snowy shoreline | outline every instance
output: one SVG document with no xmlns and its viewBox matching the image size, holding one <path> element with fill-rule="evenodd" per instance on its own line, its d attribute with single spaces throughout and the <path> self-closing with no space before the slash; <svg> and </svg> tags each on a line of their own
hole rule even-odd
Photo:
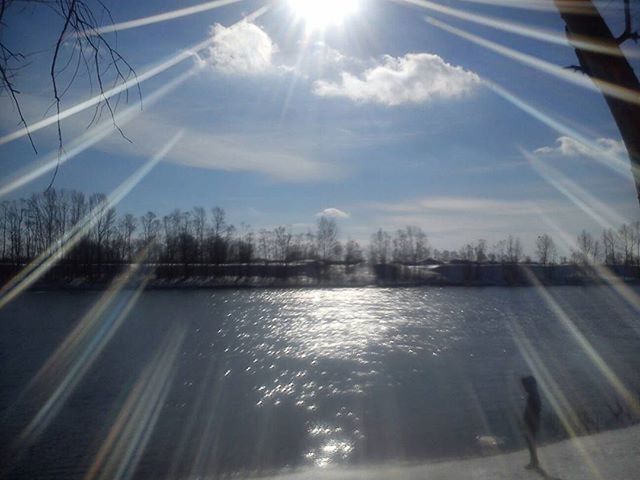
<svg viewBox="0 0 640 480">
<path fill-rule="evenodd" d="M 553 286 L 576 285 L 576 286 L 618 283 L 638 284 L 640 273 L 637 268 L 611 267 L 594 268 L 572 265 L 506 264 L 448 264 L 408 266 L 396 264 L 369 266 L 322 265 L 315 263 L 283 265 L 256 265 L 232 264 L 215 266 L 205 265 L 194 265 L 187 267 L 176 265 L 112 265 L 106 270 L 97 270 L 91 275 L 75 275 L 62 271 L 42 279 L 33 286 L 33 290 L 101 290 L 108 287 L 116 276 L 128 270 L 132 275 L 132 285 L 143 276 L 148 279 L 147 289 L 186 289 L 274 288 L 278 289 L 301 288 L 349 288 L 380 287 L 384 288 L 430 286 L 459 286 L 472 287 L 549 285 Z"/>
<path fill-rule="evenodd" d="M 363 288 L 414 288 L 427 287 L 450 288 L 489 288 L 494 287 L 527 288 L 536 287 L 532 284 L 523 282 L 513 284 L 489 282 L 484 283 L 476 282 L 471 283 L 438 281 L 422 282 L 342 282 L 302 280 L 292 279 L 285 281 L 275 280 L 271 281 L 267 280 L 255 281 L 244 279 L 240 281 L 220 279 L 187 278 L 172 280 L 151 280 L 144 289 L 157 291 L 170 290 L 228 290 L 232 289 L 241 290 L 251 290 L 272 289 L 276 290 L 303 289 L 340 289 Z M 70 281 L 38 282 L 31 287 L 30 291 L 103 291 L 111 285 L 112 281 L 93 281 L 85 279 L 75 279 Z M 579 287 L 605 284 L 601 282 L 541 282 L 546 286 L 572 286 Z M 640 284 L 638 280 L 615 279 L 606 283 L 607 285 L 618 284 L 636 285 Z M 136 288 L 140 283 L 131 282 L 123 288 Z"/>
<path fill-rule="evenodd" d="M 390 479 L 409 480 L 425 479 L 434 480 L 470 479 L 477 480 L 528 480 L 544 478 L 568 480 L 636 480 L 640 466 L 640 424 L 629 427 L 561 441 L 540 447 L 538 451 L 541 464 L 548 477 L 523 468 L 528 461 L 528 452 L 525 450 L 482 457 L 447 460 L 416 465 L 386 465 L 363 467 L 309 468 L 267 477 L 255 477 L 273 480 L 350 480 L 361 479 L 384 480 Z"/>
</svg>

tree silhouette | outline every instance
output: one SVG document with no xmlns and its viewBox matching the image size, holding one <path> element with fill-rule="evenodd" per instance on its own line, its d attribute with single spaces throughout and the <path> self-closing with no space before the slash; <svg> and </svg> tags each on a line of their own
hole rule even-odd
<svg viewBox="0 0 640 480">
<path fill-rule="evenodd" d="M 557 252 L 554 241 L 549 234 L 543 234 L 537 237 L 535 247 L 536 245 L 536 252 L 538 260 L 541 264 L 546 265 L 554 262 Z"/>
</svg>

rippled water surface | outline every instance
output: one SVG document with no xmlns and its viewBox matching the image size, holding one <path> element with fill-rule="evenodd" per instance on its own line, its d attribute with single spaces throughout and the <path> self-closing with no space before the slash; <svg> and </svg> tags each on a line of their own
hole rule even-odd
<svg viewBox="0 0 640 480">
<path fill-rule="evenodd" d="M 86 472 L 122 472 L 142 478 L 177 478 L 236 473 L 263 472 L 305 466 L 414 461 L 484 453 L 479 437 L 493 436 L 504 450 L 523 446 L 517 423 L 524 405 L 518 381 L 521 375 L 533 373 L 544 383 L 543 417 L 553 427 L 552 402 L 588 411 L 603 422 L 621 387 L 636 394 L 640 391 L 640 328 L 637 313 L 608 287 L 552 287 L 546 296 L 532 288 L 446 288 L 214 291 L 151 291 L 136 298 L 132 292 L 120 292 L 96 313 L 100 293 L 27 293 L 0 312 L 0 413 L 2 420 L 0 443 L 15 446 L 7 476 L 27 478 L 82 478 Z M 92 318 L 91 327 L 82 327 L 85 318 Z"/>
</svg>

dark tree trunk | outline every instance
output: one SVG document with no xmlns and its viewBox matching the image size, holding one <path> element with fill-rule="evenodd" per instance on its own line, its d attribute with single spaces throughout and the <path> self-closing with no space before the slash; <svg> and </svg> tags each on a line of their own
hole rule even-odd
<svg viewBox="0 0 640 480">
<path fill-rule="evenodd" d="M 632 103 L 612 97 L 603 91 L 604 97 L 617 125 L 629 155 L 639 203 L 640 201 L 640 83 L 633 69 L 619 48 L 619 44 L 626 39 L 633 37 L 629 21 L 625 31 L 620 38 L 615 37 L 591 0 L 575 0 L 569 5 L 561 0 L 554 0 L 566 25 L 567 36 L 571 42 L 572 38 L 594 42 L 612 49 L 612 54 L 600 53 L 576 47 L 576 52 L 582 71 L 590 77 L 600 89 L 606 84 L 619 86 L 637 93 L 637 101 Z M 574 8 L 579 4 L 581 8 Z"/>
</svg>

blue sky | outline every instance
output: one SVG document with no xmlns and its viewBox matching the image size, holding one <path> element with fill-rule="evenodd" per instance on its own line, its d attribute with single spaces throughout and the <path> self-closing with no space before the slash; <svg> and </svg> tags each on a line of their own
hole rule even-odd
<svg viewBox="0 0 640 480">
<path fill-rule="evenodd" d="M 572 237 L 584 228 L 598 233 L 604 225 L 638 219 L 638 206 L 619 135 L 601 94 L 515 61 L 424 20 L 428 16 L 472 34 L 562 67 L 577 63 L 573 49 L 504 32 L 407 3 L 375 0 L 357 2 L 357 11 L 335 25 L 314 30 L 284 1 L 243 1 L 175 19 L 120 31 L 117 38 L 119 50 L 140 74 L 209 38 L 207 47 L 141 84 L 143 111 L 132 94 L 130 119 L 121 125 L 131 144 L 114 131 L 61 166 L 55 187 L 107 193 L 119 185 L 180 130 L 183 138 L 119 205 L 117 210 L 141 214 L 151 209 L 162 215 L 175 208 L 223 206 L 234 223 L 246 222 L 256 229 L 284 224 L 302 232 L 313 225 L 319 212 L 329 209 L 338 219 L 343 236 L 365 241 L 378 226 L 392 231 L 409 223 L 424 228 L 435 247 L 452 249 L 482 237 L 492 243 L 511 233 L 520 235 L 530 250 L 536 236 L 545 232 Z M 10 11 L 5 38 L 25 53 L 34 52 L 29 65 L 19 72 L 22 105 L 31 123 L 45 117 L 52 98 L 47 72 L 58 24 L 48 11 L 36 8 Z M 440 1 L 436 4 L 562 35 L 564 26 L 557 12 L 501 7 L 468 1 Z M 0 145 L 3 166 L 0 185 L 6 185 L 56 149 L 55 129 L 52 125 L 33 134 L 40 154 L 35 155 L 25 137 Z M 180 9 L 203 2 L 163 1 L 107 2 L 116 23 Z M 485 86 L 485 80 L 491 80 L 565 128 L 564 133 L 550 127 Z M 90 134 L 86 127 L 92 115 L 91 108 L 62 122 L 67 148 L 76 136 Z M 7 98 L 1 97 L 0 136 L 17 130 L 17 120 Z M 63 109 L 91 96 L 86 79 L 80 77 L 64 98 Z M 22 197 L 48 186 L 50 173 L 6 194 L 5 198 Z M 603 10 L 615 32 L 622 28 L 621 16 L 611 4 Z M 162 96 L 153 94 L 187 72 L 191 73 L 177 87 Z M 266 5 L 266 12 L 248 22 L 240 19 Z"/>
</svg>

